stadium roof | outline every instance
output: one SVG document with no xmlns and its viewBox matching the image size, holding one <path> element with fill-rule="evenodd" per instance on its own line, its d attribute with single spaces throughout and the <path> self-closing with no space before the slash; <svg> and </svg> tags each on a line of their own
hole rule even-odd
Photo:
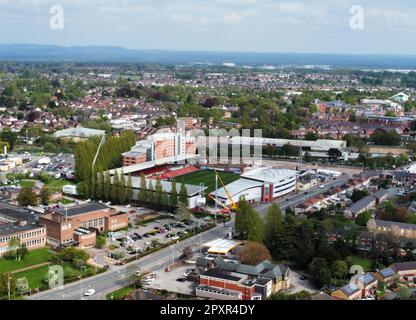
<svg viewBox="0 0 416 320">
<path fill-rule="evenodd" d="M 189 198 L 190 197 L 194 196 L 202 192 L 207 189 L 207 187 L 194 185 L 186 184 L 185 184 Z M 166 193 L 170 193 L 172 189 L 172 182 L 161 180 L 161 184 L 164 192 Z M 141 179 L 140 177 L 131 177 L 132 181 L 132 185 L 134 189 L 140 189 L 140 185 Z M 156 181 L 157 180 L 153 179 L 146 178 L 146 185 L 148 189 L 151 181 L 153 185 L 153 189 L 155 189 Z M 177 193 L 178 191 L 178 194 L 182 184 L 181 183 L 177 183 Z"/>
<path fill-rule="evenodd" d="M 233 197 L 246 190 L 253 188 L 261 187 L 263 184 L 262 182 L 246 179 L 239 179 L 225 186 L 227 190 L 231 195 Z M 213 191 L 210 195 L 215 195 L 215 194 L 220 198 L 227 199 L 228 197 L 224 188 L 222 187 L 217 190 L 217 192 Z"/>
<path fill-rule="evenodd" d="M 340 140 L 331 140 L 319 139 L 315 141 L 300 140 L 282 139 L 263 138 L 249 137 L 234 137 L 230 139 L 231 144 L 246 144 L 264 146 L 270 145 L 274 145 L 280 147 L 289 144 L 296 147 L 310 147 L 312 151 L 327 151 L 332 148 L 335 148 L 340 150 L 344 150 L 347 146 L 346 141 Z"/>
<path fill-rule="evenodd" d="M 241 175 L 242 179 L 243 178 L 270 183 L 276 183 L 283 182 L 283 180 L 297 176 L 298 172 L 293 170 L 287 169 L 280 169 L 269 167 L 259 167 L 251 170 Z"/>
<path fill-rule="evenodd" d="M 184 155 L 176 156 L 163 158 L 138 164 L 136 164 L 119 168 L 111 170 L 108 171 L 110 175 L 114 175 L 116 171 L 120 174 L 122 173 L 126 174 L 135 172 L 140 171 L 158 166 L 177 162 L 181 161 L 185 161 L 191 159 L 199 158 L 201 156 L 197 155 L 192 155 L 186 154 Z"/>
</svg>

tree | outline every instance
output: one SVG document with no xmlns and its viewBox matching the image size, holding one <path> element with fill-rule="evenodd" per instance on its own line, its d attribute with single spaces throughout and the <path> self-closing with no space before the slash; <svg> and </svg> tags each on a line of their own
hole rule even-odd
<svg viewBox="0 0 416 320">
<path fill-rule="evenodd" d="M 20 206 L 25 206 L 25 207 L 29 206 L 33 206 L 37 205 L 37 202 L 38 200 L 36 195 L 31 187 L 23 187 L 19 193 L 17 197 L 17 200 Z"/>
<path fill-rule="evenodd" d="M 142 172 L 140 175 L 140 188 L 138 196 L 139 203 L 143 205 L 144 204 L 146 203 L 147 193 L 147 188 L 145 175 Z"/>
<path fill-rule="evenodd" d="M 354 189 L 353 193 L 351 197 L 351 199 L 354 203 L 358 201 L 368 195 L 368 192 L 366 190 L 362 190 Z"/>
<path fill-rule="evenodd" d="M 157 177 L 156 181 L 155 192 L 155 201 L 156 207 L 157 209 L 161 209 L 163 205 L 163 188 L 162 186 L 160 177 Z"/>
<path fill-rule="evenodd" d="M 105 199 L 104 198 L 104 187 L 105 179 L 104 174 L 101 170 L 98 174 L 98 176 L 96 182 L 96 188 L 95 193 L 96 199 L 101 200 L 107 200 Z"/>
<path fill-rule="evenodd" d="M 111 186 L 110 193 L 110 198 L 113 203 L 118 203 L 118 198 L 119 180 L 119 176 L 117 172 L 117 170 L 114 174 L 113 179 Z"/>
<path fill-rule="evenodd" d="M 341 260 L 336 260 L 331 266 L 331 273 L 332 277 L 339 280 L 343 280 L 347 277 L 349 269 L 347 263 Z"/>
<path fill-rule="evenodd" d="M 104 201 L 108 201 L 111 200 L 111 180 L 110 175 L 107 171 L 104 176 L 103 194 L 103 199 Z"/>
<path fill-rule="evenodd" d="M 356 217 L 355 222 L 355 223 L 361 226 L 366 227 L 368 222 L 371 218 L 371 212 L 367 211 L 361 213 Z"/>
<path fill-rule="evenodd" d="M 133 200 L 133 191 L 132 178 L 130 172 L 128 175 L 126 191 L 126 202 L 129 203 Z"/>
<path fill-rule="evenodd" d="M 20 238 L 16 237 L 12 237 L 9 241 L 8 243 L 8 247 L 11 249 L 10 254 L 14 257 L 16 261 L 19 261 L 23 259 L 27 252 L 27 249 L 25 245 L 21 242 Z"/>
<path fill-rule="evenodd" d="M 98 235 L 96 239 L 96 243 L 95 247 L 101 249 L 105 246 L 106 242 L 106 237 L 101 235 Z"/>
<path fill-rule="evenodd" d="M 191 220 L 192 216 L 192 215 L 189 209 L 184 204 L 180 203 L 176 211 L 176 218 L 180 221 L 187 221 Z"/>
<path fill-rule="evenodd" d="M 153 183 L 151 179 L 150 178 L 146 198 L 148 204 L 154 205 L 154 192 Z"/>
<path fill-rule="evenodd" d="M 341 151 L 339 149 L 335 148 L 330 148 L 327 153 L 330 160 L 333 161 L 337 161 L 342 155 Z"/>
<path fill-rule="evenodd" d="M 51 194 L 50 189 L 46 185 L 42 187 L 40 191 L 40 199 L 42 204 L 44 205 L 48 205 Z"/>
<path fill-rule="evenodd" d="M 332 281 L 330 270 L 328 269 L 327 262 L 322 258 L 314 258 L 312 262 L 311 262 L 309 266 L 309 270 L 313 280 L 314 284 L 320 288 L 326 285 L 330 285 Z"/>
<path fill-rule="evenodd" d="M 121 175 L 121 179 L 120 177 L 119 182 L 117 193 L 118 202 L 122 205 L 124 205 L 126 201 L 126 182 L 124 173 L 122 171 Z"/>
<path fill-rule="evenodd" d="M 283 227 L 282 224 L 282 215 L 279 206 L 274 202 L 268 210 L 264 219 L 264 240 L 267 247 L 271 250 L 277 246 L 279 234 L 282 232 Z"/>
<path fill-rule="evenodd" d="M 176 182 L 174 179 L 172 182 L 172 186 L 170 196 L 170 205 L 172 208 L 176 208 L 178 204 L 177 186 Z"/>
<path fill-rule="evenodd" d="M 188 206 L 188 193 L 187 188 L 184 182 L 182 181 L 179 194 L 179 202 L 187 206 Z"/>
<path fill-rule="evenodd" d="M 401 300 L 410 300 L 410 299 L 412 295 L 413 294 L 411 289 L 407 287 L 403 286 L 397 291 L 398 296 L 400 299 Z"/>
<path fill-rule="evenodd" d="M 238 203 L 237 207 L 235 224 L 236 234 L 243 240 L 262 242 L 263 238 L 263 223 L 256 210 L 251 207 L 244 198 L 241 198 Z"/>
<path fill-rule="evenodd" d="M 319 136 L 314 132 L 307 132 L 305 135 L 305 140 L 310 141 L 314 141 L 318 140 Z"/>
<path fill-rule="evenodd" d="M 249 241 L 247 242 L 246 242 L 242 248 L 240 255 L 241 262 L 245 264 L 253 265 L 253 266 L 258 264 L 266 260 L 270 260 L 271 256 L 269 251 L 265 245 L 259 242 Z"/>
</svg>

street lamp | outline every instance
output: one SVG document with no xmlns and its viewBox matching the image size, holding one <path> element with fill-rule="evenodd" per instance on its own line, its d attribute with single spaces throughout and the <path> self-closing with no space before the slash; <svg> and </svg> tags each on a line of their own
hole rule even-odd
<svg viewBox="0 0 416 320">
<path fill-rule="evenodd" d="M 81 266 L 80 269 L 80 278 L 81 282 L 80 287 L 81 292 L 80 290 L 80 297 L 82 301 L 83 298 L 83 282 L 82 273 L 85 268 L 86 270 L 86 266 Z"/>
</svg>

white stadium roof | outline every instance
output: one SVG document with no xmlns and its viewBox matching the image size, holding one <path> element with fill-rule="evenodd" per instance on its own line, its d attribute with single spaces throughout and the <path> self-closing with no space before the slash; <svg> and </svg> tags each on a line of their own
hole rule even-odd
<svg viewBox="0 0 416 320">
<path fill-rule="evenodd" d="M 281 181 L 298 175 L 298 171 L 287 169 L 281 169 L 270 167 L 257 167 L 241 175 L 242 178 L 270 183 L 277 183 Z"/>
</svg>

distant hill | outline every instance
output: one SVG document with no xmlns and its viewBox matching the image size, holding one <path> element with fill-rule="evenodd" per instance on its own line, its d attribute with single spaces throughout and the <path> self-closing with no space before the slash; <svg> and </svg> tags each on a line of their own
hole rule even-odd
<svg viewBox="0 0 416 320">
<path fill-rule="evenodd" d="M 77 46 L 67 47 L 52 45 L 12 44 L 0 44 L 0 60 L 26 61 L 75 62 L 110 62 L 174 64 L 206 63 L 211 64 L 233 63 L 238 66 L 247 65 L 255 66 L 270 65 L 278 66 L 287 65 L 325 65 L 335 67 L 384 68 L 416 69 L 416 55 L 360 55 L 326 54 L 286 53 L 215 52 L 179 51 L 149 50 L 131 50 L 120 47 L 102 46 L 89 46 L 83 47 Z"/>
</svg>

